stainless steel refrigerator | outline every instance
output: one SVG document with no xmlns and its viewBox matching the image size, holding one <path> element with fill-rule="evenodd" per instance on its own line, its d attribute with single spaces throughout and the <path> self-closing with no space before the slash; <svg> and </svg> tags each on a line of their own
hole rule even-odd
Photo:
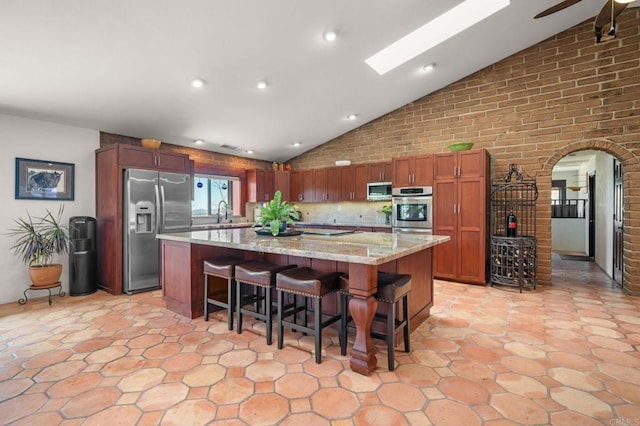
<svg viewBox="0 0 640 426">
<path fill-rule="evenodd" d="M 123 291 L 128 294 L 160 288 L 159 265 L 159 243 L 156 237 L 157 233 L 175 232 L 187 230 L 191 227 L 191 178 L 189 174 L 183 174 L 133 169 L 127 169 L 125 173 L 124 183 L 123 224 L 124 240 L 123 255 Z"/>
</svg>

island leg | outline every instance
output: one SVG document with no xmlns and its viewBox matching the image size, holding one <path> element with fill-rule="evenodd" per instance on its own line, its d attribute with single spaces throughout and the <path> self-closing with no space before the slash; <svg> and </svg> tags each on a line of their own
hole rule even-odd
<svg viewBox="0 0 640 426">
<path fill-rule="evenodd" d="M 353 296 L 349 303 L 349 310 L 356 327 L 356 335 L 351 355 L 350 366 L 352 370 L 363 375 L 367 375 L 375 369 L 377 363 L 375 347 L 371 335 L 371 326 L 377 307 L 377 301 L 372 297 L 376 290 L 377 282 L 377 267 L 368 265 L 350 264 L 349 269 L 349 291 Z"/>
</svg>

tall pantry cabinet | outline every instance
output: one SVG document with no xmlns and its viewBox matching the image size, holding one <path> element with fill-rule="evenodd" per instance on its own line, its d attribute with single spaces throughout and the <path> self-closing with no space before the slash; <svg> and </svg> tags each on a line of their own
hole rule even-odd
<svg viewBox="0 0 640 426">
<path fill-rule="evenodd" d="M 490 216 L 489 199 L 491 184 L 490 157 L 486 150 L 473 150 L 434 155 L 433 210 L 434 223 L 433 235 L 449 235 L 452 240 L 434 247 L 434 274 L 436 278 L 474 284 L 486 284 L 488 276 L 489 238 L 488 232 Z"/>
<path fill-rule="evenodd" d="M 117 144 L 98 149 L 95 153 L 96 181 L 96 196 L 97 256 L 99 260 L 97 270 L 99 288 L 113 294 L 117 295 L 122 293 L 123 269 L 123 193 L 124 169 L 131 168 L 181 173 L 192 173 L 192 164 L 188 155 L 123 144 Z"/>
</svg>

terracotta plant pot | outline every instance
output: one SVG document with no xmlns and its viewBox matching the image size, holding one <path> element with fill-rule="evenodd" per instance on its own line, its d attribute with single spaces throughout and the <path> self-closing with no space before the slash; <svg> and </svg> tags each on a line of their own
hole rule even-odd
<svg viewBox="0 0 640 426">
<path fill-rule="evenodd" d="M 34 286 L 45 286 L 59 282 L 62 271 L 62 264 L 50 264 L 52 265 L 38 266 L 33 266 L 29 267 L 29 275 Z"/>
</svg>

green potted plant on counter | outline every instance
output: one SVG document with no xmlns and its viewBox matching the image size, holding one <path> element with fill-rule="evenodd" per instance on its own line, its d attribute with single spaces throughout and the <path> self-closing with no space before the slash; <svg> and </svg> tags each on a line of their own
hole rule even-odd
<svg viewBox="0 0 640 426">
<path fill-rule="evenodd" d="M 280 191 L 276 191 L 272 200 L 261 207 L 261 213 L 262 215 L 259 222 L 260 226 L 269 228 L 273 236 L 277 236 L 281 232 L 285 231 L 287 225 L 295 225 L 294 219 L 298 218 L 299 214 L 293 205 L 287 203 L 282 201 L 282 195 Z"/>
<path fill-rule="evenodd" d="M 385 224 L 390 224 L 390 218 L 392 214 L 392 206 L 390 205 L 383 205 L 379 211 L 378 209 L 378 213 L 382 213 L 385 217 Z"/>
<path fill-rule="evenodd" d="M 69 235 L 67 226 L 60 224 L 64 208 L 62 204 L 56 216 L 48 209 L 43 217 L 33 217 L 27 211 L 27 217 L 15 219 L 16 227 L 9 230 L 8 235 L 16 239 L 10 250 L 29 266 L 29 275 L 34 286 L 45 286 L 57 283 L 60 279 L 62 264 L 51 263 L 54 254 L 64 254 L 68 252 Z"/>
</svg>

